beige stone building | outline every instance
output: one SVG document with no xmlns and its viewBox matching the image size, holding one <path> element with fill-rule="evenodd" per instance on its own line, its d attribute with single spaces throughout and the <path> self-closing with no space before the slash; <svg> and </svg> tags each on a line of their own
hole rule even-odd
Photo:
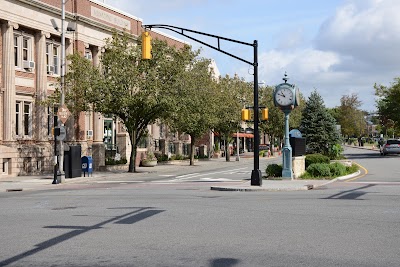
<svg viewBox="0 0 400 267">
<path fill-rule="evenodd" d="M 61 35 L 50 20 L 61 26 L 61 0 L 0 0 L 0 177 L 49 173 L 53 172 L 54 162 L 54 138 L 51 131 L 58 121 L 57 107 L 49 108 L 39 104 L 59 86 L 58 79 L 61 73 Z M 135 37 L 139 37 L 143 29 L 141 19 L 118 10 L 96 0 L 65 0 L 66 21 L 75 23 L 75 31 L 66 30 L 66 42 L 65 47 L 66 55 L 80 51 L 97 66 L 106 38 L 111 37 L 112 29 L 126 30 Z M 95 170 L 103 166 L 106 154 L 112 156 L 117 152 L 123 157 L 129 157 L 131 149 L 129 138 L 122 125 L 110 118 L 105 118 L 100 113 L 81 113 L 78 121 L 79 129 L 78 137 L 73 134 L 74 121 L 70 117 L 66 123 L 66 133 L 65 146 L 68 151 L 68 145 L 81 145 L 81 155 L 92 155 Z M 145 151 L 149 145 L 159 150 L 163 144 L 166 152 L 165 140 L 169 138 L 175 139 L 178 148 L 182 151 L 182 140 L 167 131 L 163 125 L 156 124 L 149 126 L 149 139 L 140 151 Z M 152 36 L 166 41 L 170 44 L 179 47 L 184 45 L 183 41 L 153 30 Z"/>
</svg>

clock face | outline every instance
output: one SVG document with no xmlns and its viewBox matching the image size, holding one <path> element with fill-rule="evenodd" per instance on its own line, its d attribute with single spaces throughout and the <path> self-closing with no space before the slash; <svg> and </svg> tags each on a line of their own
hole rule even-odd
<svg viewBox="0 0 400 267">
<path fill-rule="evenodd" d="M 286 88 L 285 87 L 278 89 L 278 90 L 275 95 L 275 99 L 276 103 L 280 106 L 288 106 L 293 104 L 294 97 L 293 92 L 290 88 L 286 87 Z"/>
</svg>

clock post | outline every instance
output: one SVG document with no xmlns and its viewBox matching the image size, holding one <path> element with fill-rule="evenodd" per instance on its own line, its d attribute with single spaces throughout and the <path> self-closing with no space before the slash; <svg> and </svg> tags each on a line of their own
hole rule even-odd
<svg viewBox="0 0 400 267">
<path fill-rule="evenodd" d="M 291 110 L 286 109 L 288 110 L 283 110 L 283 111 L 285 115 L 285 139 L 284 146 L 282 150 L 282 154 L 283 162 L 282 166 L 283 166 L 282 174 L 282 178 L 288 178 L 292 179 L 293 177 L 292 164 L 292 150 L 289 139 L 289 118 Z"/>
<path fill-rule="evenodd" d="M 274 102 L 275 106 L 279 107 L 283 112 L 285 116 L 285 140 L 284 145 L 282 149 L 282 157 L 283 163 L 282 178 L 293 178 L 292 163 L 292 150 L 289 139 L 289 120 L 290 114 L 294 107 L 298 106 L 300 100 L 299 95 L 299 91 L 294 85 L 287 83 L 288 78 L 286 72 L 283 79 L 285 82 L 276 86 L 273 94 Z"/>
</svg>

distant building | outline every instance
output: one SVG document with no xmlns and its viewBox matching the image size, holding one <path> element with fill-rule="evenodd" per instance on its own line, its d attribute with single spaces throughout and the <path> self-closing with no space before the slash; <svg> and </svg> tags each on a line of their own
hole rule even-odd
<svg viewBox="0 0 400 267">
<path fill-rule="evenodd" d="M 53 171 L 54 159 L 52 128 L 58 123 L 57 108 L 48 108 L 38 104 L 55 91 L 61 71 L 61 43 L 60 32 L 53 27 L 51 18 L 61 27 L 61 0 L 0 0 L 0 148 L 0 177 L 39 174 Z M 126 30 L 136 38 L 142 33 L 142 20 L 107 5 L 103 1 L 89 0 L 70 0 L 65 3 L 66 22 L 76 22 L 76 31 L 66 34 L 66 55 L 76 51 L 80 52 L 95 65 L 99 64 L 100 57 L 106 38 L 111 37 L 113 29 Z M 66 144 L 79 144 L 82 148 L 82 155 L 92 155 L 95 169 L 104 166 L 106 154 L 112 156 L 117 152 L 123 157 L 129 157 L 131 149 L 129 138 L 122 125 L 116 121 L 96 113 L 87 112 L 80 114 L 78 121 L 78 137 L 73 134 L 74 121 L 70 118 L 66 123 L 67 133 Z M 138 152 L 143 153 L 148 145 L 158 149 L 162 143 L 165 151 L 174 146 L 168 145 L 168 138 L 173 135 L 161 124 L 149 125 L 149 138 L 143 141 L 142 148 Z M 152 36 L 177 47 L 183 47 L 183 41 L 153 30 Z"/>
</svg>

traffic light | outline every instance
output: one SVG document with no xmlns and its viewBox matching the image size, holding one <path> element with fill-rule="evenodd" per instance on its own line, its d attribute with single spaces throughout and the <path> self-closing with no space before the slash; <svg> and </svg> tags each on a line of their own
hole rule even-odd
<svg viewBox="0 0 400 267">
<path fill-rule="evenodd" d="M 262 120 L 264 121 L 268 120 L 268 108 L 264 108 L 263 110 L 262 108 Z"/>
<path fill-rule="evenodd" d="M 149 32 L 146 31 L 142 33 L 142 59 L 150 59 L 152 58 L 151 49 L 152 51 L 151 44 L 151 37 Z"/>
<path fill-rule="evenodd" d="M 242 121 L 250 121 L 250 110 L 248 109 L 242 109 L 241 113 Z"/>
</svg>

